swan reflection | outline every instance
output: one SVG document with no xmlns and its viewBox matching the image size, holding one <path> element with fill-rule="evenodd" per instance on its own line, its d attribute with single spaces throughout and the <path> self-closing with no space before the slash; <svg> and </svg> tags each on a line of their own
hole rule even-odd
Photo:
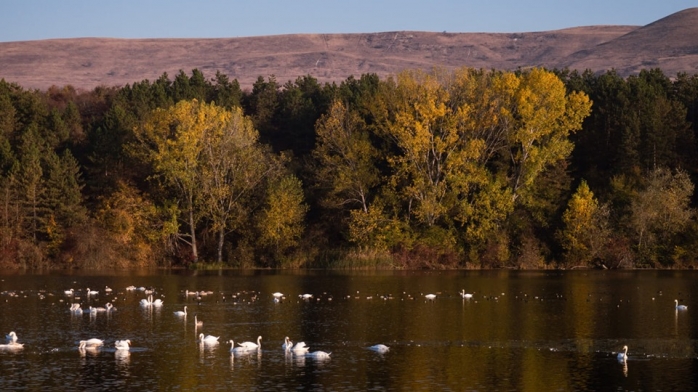
<svg viewBox="0 0 698 392">
<path fill-rule="evenodd" d="M 19 351 L 23 349 L 24 345 L 25 344 L 19 343 L 9 343 L 7 344 L 0 344 L 0 350 L 3 351 Z"/>
<path fill-rule="evenodd" d="M 118 350 L 118 348 L 115 352 L 115 361 L 117 365 L 122 366 L 128 366 L 130 363 L 130 358 L 131 354 L 130 351 L 126 350 Z"/>
<path fill-rule="evenodd" d="M 81 357 L 85 357 L 88 355 L 95 357 L 99 355 L 100 351 L 100 347 L 98 346 L 88 346 L 86 347 L 79 347 L 78 350 Z"/>
<path fill-rule="evenodd" d="M 305 366 L 306 360 L 306 359 L 305 355 L 295 355 L 291 352 L 286 350 L 285 355 L 285 362 L 290 365 L 294 365 L 300 367 L 301 367 Z"/>
<path fill-rule="evenodd" d="M 218 347 L 217 341 L 216 343 L 211 343 L 199 342 L 199 347 L 201 354 L 205 351 L 210 352 L 215 352 Z"/>
</svg>

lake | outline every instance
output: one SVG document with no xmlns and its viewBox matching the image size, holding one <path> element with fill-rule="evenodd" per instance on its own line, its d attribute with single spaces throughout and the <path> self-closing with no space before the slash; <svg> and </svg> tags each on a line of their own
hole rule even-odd
<svg viewBox="0 0 698 392">
<path fill-rule="evenodd" d="M 369 271 L 222 271 L 55 272 L 40 274 L 0 271 L 0 338 L 14 330 L 22 349 L 0 346 L 0 390 L 138 390 L 212 390 L 469 391 L 698 390 L 698 290 L 696 271 Z M 304 341 L 313 353 L 319 350 L 332 354 L 326 359 L 286 352 L 281 347 L 287 335 L 294 342 Z M 255 341 L 262 335 L 261 348 L 231 355 L 229 342 Z M 105 345 L 97 349 L 78 350 L 80 340 L 103 339 Z M 141 306 L 140 301 L 149 297 L 142 288 L 151 288 L 153 299 L 162 299 L 163 306 Z M 198 344 L 200 333 L 220 337 L 217 345 Z M 115 340 L 130 339 L 130 350 L 115 350 Z M 89 307 L 105 307 L 109 301 L 116 309 L 90 314 Z M 381 354 L 367 348 L 377 344 L 389 345 L 389 351 Z M 619 362 L 615 356 L 627 344 L 628 360 Z M 70 311 L 71 303 L 80 303 L 82 315 Z M 276 291 L 285 294 L 277 303 L 272 295 Z M 674 300 L 689 307 L 677 311 Z M 187 316 L 174 315 L 187 306 Z M 472 294 L 472 298 L 462 299 L 461 292 Z M 313 298 L 301 299 L 301 294 L 311 294 Z M 87 296 L 86 288 L 99 293 Z M 204 324 L 196 327 L 195 317 Z M 64 292 L 73 288 L 72 297 Z M 425 294 L 436 294 L 432 301 Z"/>
</svg>

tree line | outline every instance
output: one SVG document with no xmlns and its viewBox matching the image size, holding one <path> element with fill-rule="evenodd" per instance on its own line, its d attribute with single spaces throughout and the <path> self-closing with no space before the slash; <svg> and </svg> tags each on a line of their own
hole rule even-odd
<svg viewBox="0 0 698 392">
<path fill-rule="evenodd" d="M 27 90 L 14 83 L 0 80 L 0 266 L 7 268 L 101 268 L 223 266 L 246 268 L 338 267 L 343 268 L 692 268 L 698 260 L 695 183 L 698 172 L 695 135 L 698 130 L 698 76 L 682 74 L 670 78 L 657 68 L 624 78 L 613 70 L 603 73 L 537 69 L 510 71 L 463 69 L 408 70 L 383 80 L 373 73 L 323 85 L 309 75 L 281 84 L 273 77 L 259 77 L 250 90 L 242 90 L 237 82 L 218 72 L 208 80 L 199 69 L 119 87 L 100 86 L 88 92 L 55 85 L 46 90 Z"/>
</svg>

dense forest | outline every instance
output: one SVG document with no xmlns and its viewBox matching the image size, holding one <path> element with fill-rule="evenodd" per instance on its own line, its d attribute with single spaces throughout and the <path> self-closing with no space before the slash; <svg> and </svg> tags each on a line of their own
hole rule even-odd
<svg viewBox="0 0 698 392">
<path fill-rule="evenodd" d="M 691 268 L 698 265 L 698 224 L 696 216 L 698 77 L 684 74 L 669 77 L 656 68 L 623 79 L 614 71 L 603 73 L 535 69 L 512 72 L 464 68 L 456 70 L 406 71 L 385 80 L 371 74 L 322 85 L 309 75 L 282 84 L 273 77 L 259 77 L 251 90 L 242 90 L 237 81 L 219 73 L 208 79 L 198 70 L 127 85 L 79 91 L 69 86 L 30 91 L 3 79 L 0 84 L 0 268 L 129 268 L 133 267 L 336 268 Z"/>
</svg>

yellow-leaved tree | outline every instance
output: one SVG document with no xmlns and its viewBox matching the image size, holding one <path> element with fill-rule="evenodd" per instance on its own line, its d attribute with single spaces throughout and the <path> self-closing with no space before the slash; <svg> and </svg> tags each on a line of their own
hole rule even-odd
<svg viewBox="0 0 698 392">
<path fill-rule="evenodd" d="M 198 259 L 198 248 L 196 232 L 197 223 L 200 216 L 197 212 L 195 203 L 200 196 L 199 171 L 199 161 L 202 148 L 201 140 L 205 127 L 212 123 L 208 118 L 217 116 L 217 112 L 214 107 L 194 101 L 181 101 L 175 105 L 168 108 L 159 108 L 153 111 L 147 120 L 135 130 L 135 134 L 140 143 L 133 148 L 138 154 L 143 154 L 145 159 L 151 163 L 155 172 L 164 185 L 175 187 L 178 196 L 178 200 L 185 215 L 184 219 L 188 227 L 187 233 L 180 233 L 179 238 L 191 246 L 191 258 L 195 263 Z"/>
<path fill-rule="evenodd" d="M 340 101 L 336 100 L 331 105 L 329 111 L 320 118 L 316 124 L 317 144 L 313 151 L 313 155 L 319 164 L 317 177 L 318 181 L 328 194 L 328 204 L 335 206 L 359 207 L 364 213 L 368 212 L 370 191 L 377 185 L 379 178 L 375 163 L 377 156 L 377 152 L 370 142 L 368 130 L 362 119 L 354 112 L 350 110 Z"/>
<path fill-rule="evenodd" d="M 630 229 L 635 232 L 637 253 L 640 259 L 638 264 L 657 268 L 658 263 L 668 264 L 683 251 L 675 246 L 675 236 L 687 227 L 695 215 L 695 210 L 691 207 L 691 198 L 694 192 L 694 185 L 687 173 L 681 170 L 674 172 L 666 168 L 658 168 L 647 174 L 645 187 L 632 197 L 631 204 Z"/>
<path fill-rule="evenodd" d="M 565 260 L 561 263 L 570 266 L 585 266 L 601 255 L 604 247 L 608 243 L 610 236 L 610 231 L 608 222 L 609 210 L 606 205 L 600 205 L 585 181 L 582 181 L 568 203 L 568 208 L 563 214 L 563 222 L 564 228 L 557 233 L 559 239 L 565 252 Z"/>
<path fill-rule="evenodd" d="M 512 106 L 509 111 L 511 128 L 508 133 L 511 165 L 510 179 L 514 200 L 528 189 L 547 167 L 569 157 L 574 146 L 568 137 L 570 133 L 581 129 L 583 119 L 590 114 L 592 104 L 587 95 L 580 92 L 567 93 L 564 83 L 552 72 L 541 69 L 533 69 L 523 73 L 515 80 L 509 80 L 510 87 L 504 90 L 513 92 Z"/>
<path fill-rule="evenodd" d="M 179 102 L 175 105 L 166 109 L 156 109 L 144 124 L 135 131 L 141 145 L 136 147 L 152 165 L 154 171 L 164 184 L 176 190 L 177 200 L 188 228 L 187 234 L 181 233 L 180 240 L 190 244 L 193 262 L 198 260 L 197 229 L 201 221 L 208 224 L 208 230 L 217 234 L 216 260 L 223 263 L 223 251 L 226 235 L 240 230 L 252 220 L 254 211 L 263 204 L 265 189 L 284 174 L 283 162 L 258 142 L 258 133 L 254 128 L 251 120 L 245 116 L 240 108 L 236 107 L 229 110 L 213 104 L 192 100 Z"/>
<path fill-rule="evenodd" d="M 478 161 L 483 151 L 484 144 L 481 140 L 470 138 L 466 133 L 471 129 L 460 125 L 469 121 L 470 109 L 467 105 L 456 107 L 450 106 L 450 93 L 442 85 L 437 74 L 430 74 L 420 71 L 407 71 L 398 75 L 394 93 L 390 100 L 389 116 L 384 131 L 399 149 L 399 153 L 389 157 L 389 162 L 394 169 L 395 174 L 391 181 L 408 206 L 410 215 L 416 218 L 418 222 L 431 227 L 441 219 L 447 219 L 449 212 L 458 205 L 460 198 L 469 192 L 471 184 L 480 181 L 484 175 L 483 168 Z"/>
<path fill-rule="evenodd" d="M 223 261 L 223 250 L 226 233 L 235 232 L 248 222 L 254 209 L 260 205 L 261 196 L 268 178 L 277 176 L 283 166 L 269 152 L 258 143 L 258 133 L 254 128 L 251 120 L 244 115 L 239 107 L 235 107 L 230 110 L 215 107 L 216 115 L 210 117 L 212 124 L 204 128 L 201 141 L 202 146 L 199 169 L 200 199 L 200 208 L 211 224 L 210 229 L 216 233 L 218 238 L 216 253 L 216 258 L 219 263 Z"/>
<path fill-rule="evenodd" d="M 259 238 L 260 243 L 269 248 L 273 257 L 283 266 L 289 266 L 287 250 L 297 246 L 304 230 L 305 215 L 308 209 L 305 203 L 301 181 L 294 176 L 289 174 L 271 183 L 268 189 L 266 200 L 257 221 L 257 227 L 260 233 Z"/>
</svg>

